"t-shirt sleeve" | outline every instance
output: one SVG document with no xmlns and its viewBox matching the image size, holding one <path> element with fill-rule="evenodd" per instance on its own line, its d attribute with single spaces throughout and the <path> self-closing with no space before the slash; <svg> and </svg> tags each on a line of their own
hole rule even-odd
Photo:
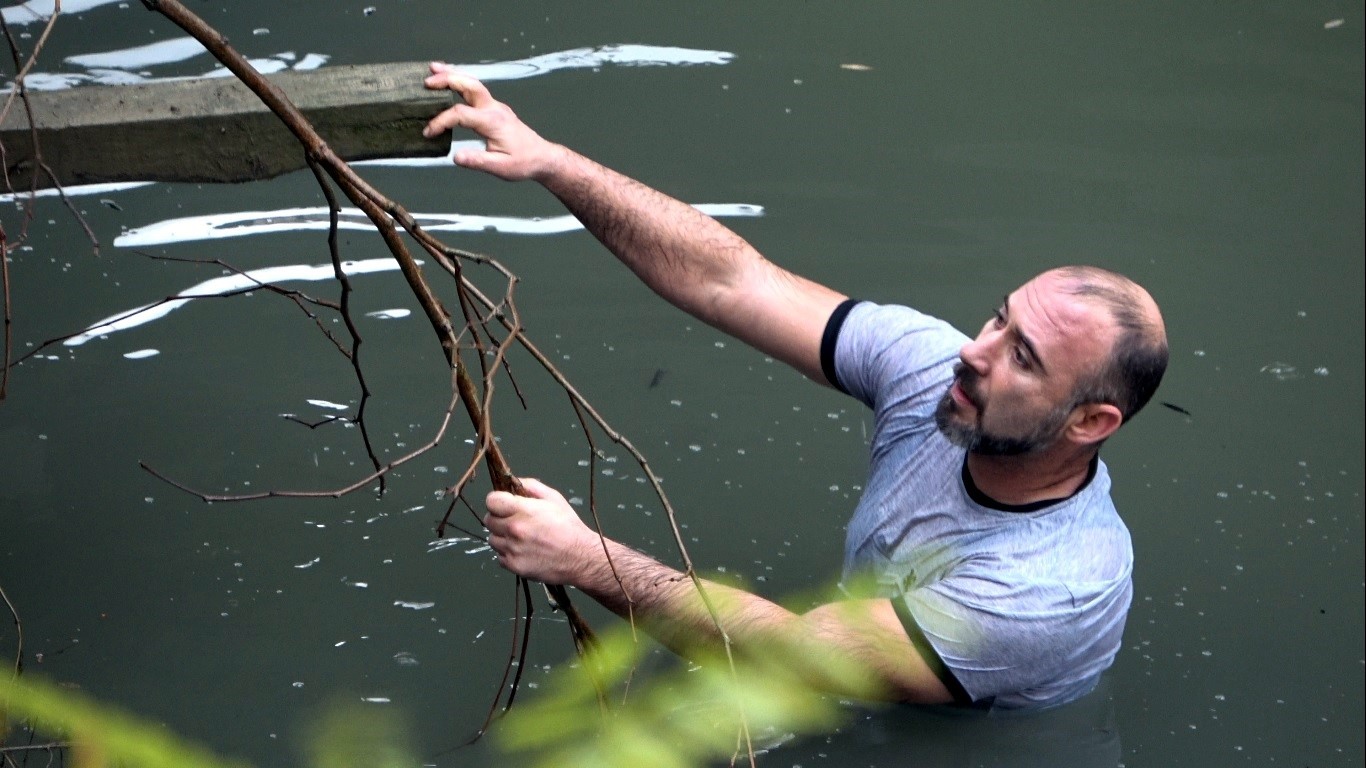
<svg viewBox="0 0 1366 768">
<path fill-rule="evenodd" d="M 876 410 L 890 397 L 925 401 L 916 403 L 932 413 L 934 405 L 942 394 L 946 378 L 944 366 L 955 360 L 967 337 L 943 321 L 907 307 L 851 301 L 840 306 L 832 315 L 822 342 L 822 361 L 826 378 L 837 388 Z"/>
</svg>

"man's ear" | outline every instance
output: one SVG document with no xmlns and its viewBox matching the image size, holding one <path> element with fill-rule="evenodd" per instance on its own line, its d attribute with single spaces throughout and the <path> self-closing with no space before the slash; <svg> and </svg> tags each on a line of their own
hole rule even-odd
<svg viewBox="0 0 1366 768">
<path fill-rule="evenodd" d="M 1123 422 L 1122 412 L 1117 406 L 1107 403 L 1089 403 L 1078 406 L 1074 409 L 1071 422 L 1065 431 L 1072 441 L 1081 445 L 1093 445 L 1101 443 L 1116 431 Z"/>
</svg>

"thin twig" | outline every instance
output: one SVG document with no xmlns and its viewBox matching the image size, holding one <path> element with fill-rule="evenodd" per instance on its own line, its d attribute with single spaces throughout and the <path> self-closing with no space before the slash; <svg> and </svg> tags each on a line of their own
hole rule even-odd
<svg viewBox="0 0 1366 768">
<path fill-rule="evenodd" d="M 14 664 L 14 676 L 17 677 L 22 671 L 22 663 L 24 642 L 22 622 L 16 608 L 2 587 L 0 587 L 0 599 L 2 599 L 8 608 L 13 618 L 17 633 L 17 643 L 16 654 Z"/>
</svg>

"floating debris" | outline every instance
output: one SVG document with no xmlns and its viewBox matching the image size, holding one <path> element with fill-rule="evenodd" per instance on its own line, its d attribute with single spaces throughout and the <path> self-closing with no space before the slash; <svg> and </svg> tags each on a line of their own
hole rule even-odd
<svg viewBox="0 0 1366 768">
<path fill-rule="evenodd" d="M 155 356 L 159 354 L 159 350 L 148 348 L 132 351 L 124 354 L 123 357 L 127 359 L 142 359 Z"/>
<path fill-rule="evenodd" d="M 874 68 L 866 64 L 856 63 L 843 63 L 839 65 L 841 69 L 849 71 L 857 71 L 861 72 L 870 71 Z"/>
<path fill-rule="evenodd" d="M 1159 404 L 1169 409 L 1189 417 L 1193 415 L 1188 410 L 1178 405 L 1164 401 L 1163 401 Z"/>
<path fill-rule="evenodd" d="M 1341 18 L 1337 18 L 1324 23 L 1324 29 L 1334 29 L 1343 26 L 1345 20 Z"/>
</svg>

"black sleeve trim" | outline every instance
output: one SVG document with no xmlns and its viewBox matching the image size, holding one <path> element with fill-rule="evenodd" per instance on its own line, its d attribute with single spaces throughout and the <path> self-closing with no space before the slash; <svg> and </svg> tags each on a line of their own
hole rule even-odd
<svg viewBox="0 0 1366 768">
<path fill-rule="evenodd" d="M 839 334 L 843 324 L 849 313 L 861 300 L 850 298 L 840 303 L 833 311 L 828 320 L 821 340 L 820 351 L 820 363 L 822 372 L 829 383 L 835 388 L 845 394 L 849 394 L 839 380 L 835 366 L 835 349 Z"/>
<path fill-rule="evenodd" d="M 891 598 L 894 609 L 914 647 L 927 664 L 952 695 L 955 704 L 963 706 L 973 706 L 974 702 L 948 666 L 944 664 L 938 653 L 930 643 L 910 612 L 903 595 Z M 990 707 L 989 699 L 984 705 Z"/>
</svg>

